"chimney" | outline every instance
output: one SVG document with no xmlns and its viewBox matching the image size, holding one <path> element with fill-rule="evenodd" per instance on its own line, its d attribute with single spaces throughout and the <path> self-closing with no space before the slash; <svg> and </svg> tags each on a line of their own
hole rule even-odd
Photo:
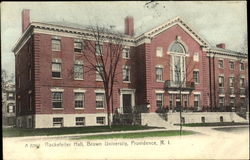
<svg viewBox="0 0 250 160">
<path fill-rule="evenodd" d="M 133 36 L 134 34 L 134 22 L 133 17 L 129 16 L 128 15 L 125 19 L 125 34 L 128 35 Z"/>
<path fill-rule="evenodd" d="M 26 32 L 25 31 L 28 27 L 30 23 L 30 10 L 28 9 L 24 9 L 22 12 L 22 32 Z"/>
<path fill-rule="evenodd" d="M 225 43 L 219 43 L 221 44 L 217 44 L 216 47 L 225 49 Z"/>
</svg>

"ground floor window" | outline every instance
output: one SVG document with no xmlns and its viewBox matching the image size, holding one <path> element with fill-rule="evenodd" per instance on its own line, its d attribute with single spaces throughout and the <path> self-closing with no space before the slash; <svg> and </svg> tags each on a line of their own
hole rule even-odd
<svg viewBox="0 0 250 160">
<path fill-rule="evenodd" d="M 156 96 L 156 104 L 158 108 L 164 107 L 163 106 L 163 94 L 161 93 L 157 93 Z"/>
<path fill-rule="evenodd" d="M 105 117 L 96 117 L 96 123 L 99 124 L 105 124 Z"/>
<path fill-rule="evenodd" d="M 53 118 L 53 126 L 58 127 L 62 127 L 63 125 L 63 118 L 61 117 L 56 117 L 58 118 Z"/>
<path fill-rule="evenodd" d="M 198 94 L 196 95 L 194 95 L 194 106 L 195 108 L 199 107 L 200 103 L 200 95 Z"/>
<path fill-rule="evenodd" d="M 85 124 L 85 117 L 76 117 L 76 126 L 84 126 Z"/>
</svg>

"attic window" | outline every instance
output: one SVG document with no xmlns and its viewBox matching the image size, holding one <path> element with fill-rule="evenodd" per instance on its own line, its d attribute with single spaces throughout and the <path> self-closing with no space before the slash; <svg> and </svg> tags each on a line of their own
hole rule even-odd
<svg viewBox="0 0 250 160">
<path fill-rule="evenodd" d="M 185 49 L 184 49 L 183 45 L 178 42 L 174 42 L 171 47 L 170 50 L 170 52 L 181 53 L 185 53 Z"/>
</svg>

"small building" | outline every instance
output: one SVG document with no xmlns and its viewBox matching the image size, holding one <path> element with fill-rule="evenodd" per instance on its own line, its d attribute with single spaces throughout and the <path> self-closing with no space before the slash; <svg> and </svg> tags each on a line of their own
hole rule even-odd
<svg viewBox="0 0 250 160">
<path fill-rule="evenodd" d="M 9 82 L 5 84 L 3 88 L 2 86 L 2 126 L 5 127 L 14 127 L 16 124 L 16 109 L 15 96 L 16 98 L 15 91 L 15 84 L 10 82 Z"/>
</svg>

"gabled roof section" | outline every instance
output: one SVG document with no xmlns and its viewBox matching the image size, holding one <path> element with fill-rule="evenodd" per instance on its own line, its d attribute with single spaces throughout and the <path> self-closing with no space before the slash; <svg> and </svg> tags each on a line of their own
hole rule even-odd
<svg viewBox="0 0 250 160">
<path fill-rule="evenodd" d="M 168 21 L 165 23 L 141 35 L 136 38 L 138 40 L 144 37 L 152 38 L 164 31 L 177 24 L 178 25 L 183 29 L 192 37 L 202 46 L 206 47 L 210 46 L 208 42 L 199 35 L 192 29 L 191 29 L 190 25 L 188 25 L 179 17 L 177 17 L 173 19 L 169 21 Z"/>
</svg>

